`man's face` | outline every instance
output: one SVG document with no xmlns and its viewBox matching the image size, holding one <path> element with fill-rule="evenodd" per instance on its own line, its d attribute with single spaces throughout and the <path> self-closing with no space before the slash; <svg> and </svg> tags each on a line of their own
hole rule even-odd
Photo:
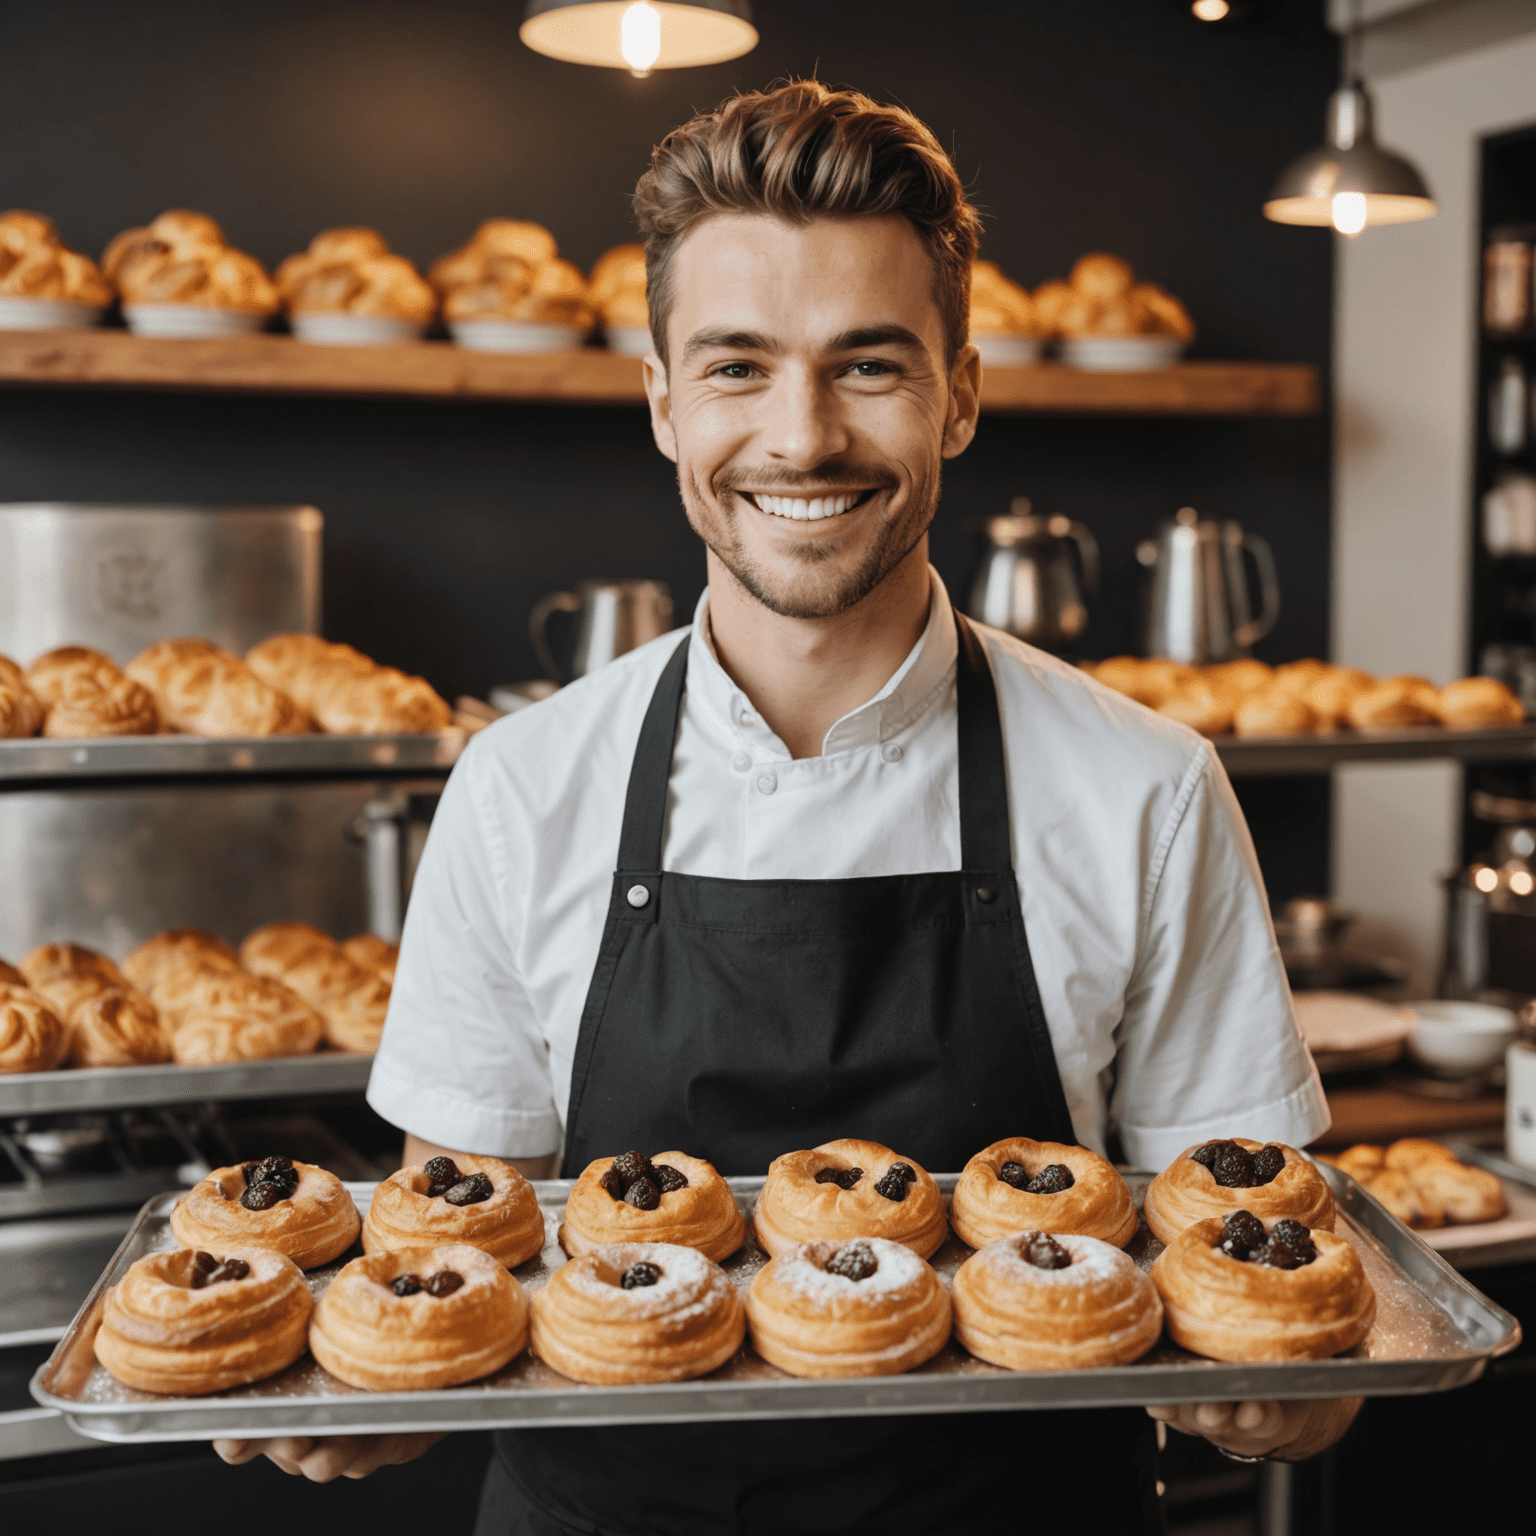
<svg viewBox="0 0 1536 1536">
<path fill-rule="evenodd" d="M 979 371 L 972 348 L 946 370 L 942 319 L 933 295 L 933 267 L 912 225 L 899 216 L 815 220 L 801 227 L 763 215 L 718 215 L 697 226 L 675 252 L 668 334 L 670 369 L 648 358 L 647 379 L 657 443 L 676 463 L 688 520 L 717 557 L 753 596 L 777 613 L 799 618 L 829 618 L 858 603 L 922 540 L 937 507 L 941 460 L 961 452 L 973 436 Z"/>
</svg>

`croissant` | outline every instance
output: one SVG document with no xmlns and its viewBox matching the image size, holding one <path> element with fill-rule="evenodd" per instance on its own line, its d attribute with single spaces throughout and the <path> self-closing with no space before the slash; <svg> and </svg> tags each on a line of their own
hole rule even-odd
<svg viewBox="0 0 1536 1536">
<path fill-rule="evenodd" d="M 1220 735 L 1230 730 L 1234 714 L 1233 703 L 1203 678 L 1197 678 L 1171 692 L 1157 707 L 1159 713 L 1174 719 L 1208 736 Z"/>
<path fill-rule="evenodd" d="M 541 324 L 567 324 L 590 328 L 595 318 L 588 282 L 575 266 L 557 257 L 554 239 L 542 226 L 507 220 L 492 220 L 484 222 L 465 246 L 438 259 L 429 270 L 430 281 L 443 295 L 443 313 L 448 320 L 502 319 Z"/>
<path fill-rule="evenodd" d="M 1250 695 L 1239 704 L 1233 716 L 1233 730 L 1241 736 L 1293 735 L 1310 733 L 1317 729 L 1317 717 L 1305 703 L 1282 689 L 1273 685 L 1257 693 Z"/>
<path fill-rule="evenodd" d="M 126 672 L 153 695 L 163 724 L 188 734 L 216 737 L 265 736 L 302 733 L 312 729 L 312 723 L 292 698 L 263 682 L 241 658 L 196 637 L 158 641 L 130 661 Z"/>
<path fill-rule="evenodd" d="M 42 702 L 26 683 L 21 669 L 7 657 L 0 655 L 0 740 L 34 736 L 41 726 L 45 712 Z"/>
<path fill-rule="evenodd" d="M 45 708 L 42 735 L 53 738 L 81 738 L 155 734 L 160 723 L 152 695 L 135 681 L 125 676 L 108 656 L 85 647 L 63 647 L 39 657 L 24 675 L 26 684 Z"/>
<path fill-rule="evenodd" d="M 262 265 L 247 254 L 228 246 L 217 223 L 206 215 L 186 210 L 169 210 L 145 227 L 124 231 L 109 244 L 101 262 L 108 276 L 114 279 L 126 304 L 179 303 L 267 315 L 278 309 L 278 294 Z"/>
<path fill-rule="evenodd" d="M 1034 305 L 1027 291 L 1006 277 L 994 262 L 976 260 L 973 264 L 969 325 L 972 333 L 1031 335 L 1035 333 Z"/>
<path fill-rule="evenodd" d="M 528 271 L 557 258 L 557 244 L 548 230 L 536 223 L 506 219 L 492 219 L 483 222 L 464 246 L 439 258 L 429 268 L 428 277 L 433 287 L 445 295 L 454 288 L 484 281 L 488 267 L 500 258 L 512 257 Z"/>
<path fill-rule="evenodd" d="M 97 266 L 86 257 L 64 247 L 51 221 L 35 213 L 13 210 L 0 215 L 0 295 L 65 300 L 102 307 L 112 303 L 114 288 Z"/>
<path fill-rule="evenodd" d="M 391 253 L 383 236 L 373 229 L 349 227 L 324 231 L 315 237 L 306 251 L 286 258 L 274 274 L 277 291 L 290 313 L 341 313 L 402 319 L 424 324 L 431 320 L 436 310 L 436 294 L 407 259 Z"/>
<path fill-rule="evenodd" d="M 610 248 L 600 257 L 591 272 L 588 285 L 592 301 L 607 316 L 608 306 L 621 295 L 637 293 L 643 300 L 646 288 L 646 272 L 644 246 L 638 243 L 628 243 Z"/>
<path fill-rule="evenodd" d="M 64 1023 L 38 993 L 0 980 L 0 1074 L 52 1070 L 62 1062 L 68 1046 L 68 1032 Z"/>
</svg>

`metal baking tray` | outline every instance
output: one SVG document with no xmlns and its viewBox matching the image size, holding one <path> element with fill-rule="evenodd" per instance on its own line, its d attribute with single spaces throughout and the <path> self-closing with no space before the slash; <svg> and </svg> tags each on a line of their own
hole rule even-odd
<svg viewBox="0 0 1536 1536">
<path fill-rule="evenodd" d="M 89 1111 L 213 1100 L 229 1100 L 362 1091 L 367 1085 L 374 1057 L 336 1051 L 323 1051 L 308 1055 L 265 1059 L 206 1066 L 168 1064 L 99 1068 L 81 1068 L 0 1075 L 0 1117 L 71 1111 Z"/>
<path fill-rule="evenodd" d="M 1070 1372 L 1010 1372 L 974 1359 L 952 1341 L 933 1359 L 903 1376 L 807 1381 L 783 1374 L 744 1347 L 730 1362 L 698 1381 L 596 1388 L 572 1382 L 526 1352 L 494 1375 L 454 1389 L 375 1395 L 337 1382 L 308 1355 L 280 1374 L 250 1386 L 201 1398 L 160 1397 L 123 1387 L 96 1364 L 92 1344 L 108 1288 L 142 1254 L 176 1246 L 167 1226 L 175 1194 L 149 1201 L 64 1337 L 31 1382 L 36 1401 L 64 1412 L 73 1428 L 92 1438 L 117 1442 L 196 1440 L 288 1434 L 600 1425 L 634 1421 L 673 1422 L 1137 1405 L 1184 1402 L 1429 1393 L 1461 1386 L 1481 1375 L 1489 1359 L 1517 1347 L 1520 1324 L 1467 1283 L 1338 1169 L 1323 1168 L 1341 1206 L 1340 1233 L 1354 1243 L 1378 1296 L 1377 1320 L 1366 1342 L 1347 1356 L 1322 1361 L 1239 1365 L 1202 1360 L 1164 1341 L 1135 1365 Z M 535 1185 L 546 1214 L 546 1248 L 514 1273 L 527 1288 L 536 1289 L 565 1258 L 554 1239 L 570 1181 L 544 1181 Z M 724 1266 L 738 1286 L 746 1286 L 766 1258 L 751 1241 Z M 971 1250 L 952 1237 L 932 1260 L 947 1282 Z M 1143 1226 L 1127 1251 L 1146 1268 L 1162 1249 Z M 730 1179 L 746 1214 L 762 1178 Z M 307 1276 L 319 1296 L 342 1261 Z M 372 1187 L 348 1184 L 361 1211 L 366 1209 Z M 1127 1175 L 1138 1202 L 1152 1176 Z M 958 1175 L 938 1179 L 947 1194 Z"/>
<path fill-rule="evenodd" d="M 1423 760 L 1453 760 L 1475 763 L 1536 761 L 1536 721 L 1515 726 L 1459 731 L 1436 726 L 1381 732 L 1342 731 L 1319 735 L 1244 737 L 1227 735 L 1211 739 L 1230 777 L 1279 776 L 1324 773 L 1342 763 Z"/>
<path fill-rule="evenodd" d="M 106 778 L 155 778 L 185 776 L 285 776 L 398 773 L 452 768 L 468 739 L 462 729 L 452 728 L 440 733 L 375 735 L 302 735 L 253 738 L 213 738 L 179 735 L 78 739 L 31 738 L 0 740 L 0 785 L 11 787 L 30 782 Z"/>
</svg>

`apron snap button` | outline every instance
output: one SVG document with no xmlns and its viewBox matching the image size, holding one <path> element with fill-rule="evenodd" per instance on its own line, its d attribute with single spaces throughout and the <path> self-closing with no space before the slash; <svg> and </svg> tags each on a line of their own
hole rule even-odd
<svg viewBox="0 0 1536 1536">
<path fill-rule="evenodd" d="M 760 793 L 767 795 L 773 794 L 777 786 L 776 774 L 766 773 L 759 776 L 756 782 L 756 786 Z"/>
<path fill-rule="evenodd" d="M 989 904 L 995 901 L 997 896 L 997 891 L 989 886 L 979 886 L 976 891 L 977 900 Z"/>
<path fill-rule="evenodd" d="M 634 908 L 642 908 L 647 905 L 650 899 L 649 889 L 644 885 L 636 884 L 627 891 L 627 901 Z"/>
</svg>

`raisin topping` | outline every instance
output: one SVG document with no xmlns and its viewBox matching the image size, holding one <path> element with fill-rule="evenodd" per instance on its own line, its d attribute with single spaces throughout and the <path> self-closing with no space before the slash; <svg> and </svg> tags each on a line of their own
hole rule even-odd
<svg viewBox="0 0 1536 1536">
<path fill-rule="evenodd" d="M 406 1273 L 395 1278 L 391 1284 L 391 1288 L 397 1296 L 404 1297 L 416 1294 L 424 1288 L 421 1280 L 415 1273 Z"/>
<path fill-rule="evenodd" d="M 281 1198 L 289 1198 L 297 1188 L 299 1175 L 290 1158 L 279 1156 L 271 1156 L 253 1164 L 242 1164 L 242 1170 L 248 1187 L 263 1184 L 272 1184 L 281 1191 Z"/>
<path fill-rule="evenodd" d="M 689 1181 L 681 1171 L 670 1165 L 654 1164 L 657 1177 L 657 1188 L 662 1195 L 689 1187 Z"/>
<path fill-rule="evenodd" d="M 917 1174 L 910 1164 L 903 1162 L 897 1162 L 892 1165 L 888 1172 L 899 1176 L 907 1183 L 915 1183 L 917 1179 Z"/>
<path fill-rule="evenodd" d="M 250 1266 L 246 1261 L 236 1258 L 229 1258 L 221 1261 L 205 1251 L 197 1251 L 193 1258 L 193 1270 L 190 1283 L 192 1289 L 201 1289 L 218 1283 L 243 1279 L 250 1274 Z"/>
<path fill-rule="evenodd" d="M 1046 1233 L 1036 1231 L 1024 1234 L 1021 1240 L 1020 1255 L 1034 1267 L 1047 1270 L 1064 1269 L 1073 1263 L 1071 1255 Z"/>
<path fill-rule="evenodd" d="M 827 1167 L 818 1171 L 814 1177 L 814 1182 L 821 1184 L 831 1183 L 846 1191 L 852 1189 L 864 1175 L 864 1170 L 855 1167 L 843 1169 Z"/>
<path fill-rule="evenodd" d="M 192 1262 L 194 1271 L 205 1275 L 218 1267 L 219 1261 L 215 1256 L 205 1251 L 198 1250 L 194 1253 Z"/>
<path fill-rule="evenodd" d="M 427 1293 L 436 1298 L 446 1297 L 461 1288 L 465 1282 L 461 1275 L 451 1270 L 442 1270 L 431 1275 L 425 1282 L 423 1287 Z"/>
<path fill-rule="evenodd" d="M 909 1186 L 894 1166 L 874 1185 L 876 1192 L 888 1200 L 899 1202 L 906 1200 Z"/>
<path fill-rule="evenodd" d="M 1218 1239 L 1218 1246 L 1231 1257 L 1241 1262 L 1247 1262 L 1254 1250 L 1259 1249 L 1268 1241 L 1262 1222 L 1247 1210 L 1237 1210 L 1227 1217 L 1221 1229 Z"/>
<path fill-rule="evenodd" d="M 1224 1140 L 1214 1140 L 1197 1148 L 1189 1154 L 1190 1159 L 1209 1169 L 1213 1169 L 1217 1156 L 1225 1149 L 1234 1147 L 1235 1143 Z"/>
<path fill-rule="evenodd" d="M 843 1245 L 825 1265 L 826 1273 L 837 1275 L 853 1282 L 862 1281 L 878 1271 L 878 1260 L 872 1249 L 864 1241 L 855 1241 Z"/>
<path fill-rule="evenodd" d="M 288 1197 L 282 1188 L 272 1183 L 257 1183 L 248 1186 L 241 1195 L 239 1203 L 248 1210 L 255 1212 L 267 1210 Z"/>
<path fill-rule="evenodd" d="M 660 1204 L 661 1196 L 656 1184 L 648 1178 L 640 1178 L 631 1184 L 624 1194 L 624 1202 L 641 1211 L 654 1211 Z"/>
<path fill-rule="evenodd" d="M 625 1193 L 623 1182 L 616 1171 L 611 1167 L 601 1175 L 598 1183 L 615 1201 L 622 1201 Z"/>
<path fill-rule="evenodd" d="M 637 1181 L 643 1178 L 648 1180 L 654 1185 L 657 1181 L 656 1171 L 649 1158 L 637 1151 L 632 1150 L 615 1158 L 612 1167 L 621 1180 L 626 1190 Z"/>
<path fill-rule="evenodd" d="M 1275 1223 L 1266 1246 L 1269 1256 L 1254 1255 L 1255 1261 L 1275 1267 L 1291 1269 L 1313 1262 L 1318 1255 L 1310 1229 L 1292 1219 L 1283 1219 Z"/>
<path fill-rule="evenodd" d="M 261 1160 L 250 1160 L 241 1164 L 241 1171 L 246 1184 L 248 1185 L 255 1182 L 254 1175 L 256 1171 L 261 1165 Z"/>
<path fill-rule="evenodd" d="M 1289 1270 L 1293 1270 L 1310 1261 L 1288 1244 L 1271 1237 L 1263 1246 L 1252 1251 L 1250 1261 L 1261 1266 Z"/>
<path fill-rule="evenodd" d="M 620 1284 L 623 1289 L 628 1290 L 653 1286 L 662 1278 L 662 1270 L 655 1264 L 643 1260 L 631 1265 L 620 1277 Z"/>
<path fill-rule="evenodd" d="M 1033 1194 L 1056 1194 L 1071 1188 L 1075 1182 L 1074 1176 L 1064 1164 L 1050 1164 L 1041 1169 L 1025 1186 L 1026 1192 Z"/>
<path fill-rule="evenodd" d="M 1218 1153 L 1211 1170 L 1216 1183 L 1220 1186 L 1230 1188 L 1244 1188 L 1253 1186 L 1252 1168 L 1253 1157 L 1244 1149 L 1233 1143 Z"/>
<path fill-rule="evenodd" d="M 1022 1191 L 1027 1190 L 1031 1178 L 1025 1166 L 1013 1160 L 1004 1163 L 998 1174 L 999 1179 L 1013 1188 Z"/>
<path fill-rule="evenodd" d="M 1258 1152 L 1252 1155 L 1250 1181 L 1253 1186 L 1260 1186 L 1268 1184 L 1274 1180 L 1285 1166 L 1285 1156 L 1282 1148 L 1274 1144 L 1267 1144 Z"/>
<path fill-rule="evenodd" d="M 1283 1218 L 1274 1224 L 1271 1235 L 1279 1240 L 1299 1249 L 1312 1245 L 1311 1230 L 1299 1222 L 1289 1218 Z"/>
<path fill-rule="evenodd" d="M 485 1173 L 476 1172 L 464 1178 L 445 1191 L 443 1197 L 446 1202 L 457 1207 L 461 1207 L 482 1202 L 490 1198 L 494 1192 L 494 1185 Z"/>
<path fill-rule="evenodd" d="M 429 1181 L 428 1197 L 435 1198 L 443 1196 L 447 1191 L 462 1180 L 464 1176 L 452 1159 L 445 1156 L 439 1156 L 431 1159 L 426 1163 L 423 1170 Z"/>
</svg>

